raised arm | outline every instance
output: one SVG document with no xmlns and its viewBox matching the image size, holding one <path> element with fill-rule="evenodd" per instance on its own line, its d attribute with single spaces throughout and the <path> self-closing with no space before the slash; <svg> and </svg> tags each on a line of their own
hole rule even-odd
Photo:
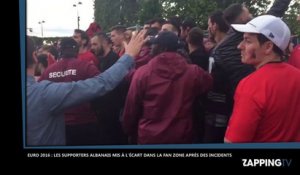
<svg viewBox="0 0 300 175">
<path fill-rule="evenodd" d="M 288 8 L 289 4 L 290 4 L 291 0 L 275 0 L 275 1 L 270 9 L 267 13 L 267 14 L 272 15 L 278 17 L 283 17 Z"/>
<path fill-rule="evenodd" d="M 141 32 L 138 34 L 133 36 L 129 44 L 125 44 L 125 54 L 110 68 L 101 74 L 95 77 L 81 81 L 76 82 L 64 83 L 53 83 L 48 81 L 40 82 L 48 84 L 43 91 L 43 97 L 51 112 L 60 111 L 68 107 L 85 102 L 99 96 L 101 96 L 115 88 L 133 67 L 134 65 L 134 61 L 133 57 L 138 54 L 144 42 L 144 37 L 145 32 Z"/>
</svg>

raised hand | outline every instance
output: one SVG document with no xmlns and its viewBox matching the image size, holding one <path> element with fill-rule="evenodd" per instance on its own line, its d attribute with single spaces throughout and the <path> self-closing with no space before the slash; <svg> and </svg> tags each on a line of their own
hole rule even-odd
<svg viewBox="0 0 300 175">
<path fill-rule="evenodd" d="M 146 32 L 146 30 L 143 30 L 138 33 L 133 33 L 132 37 L 128 44 L 125 42 L 123 43 L 125 48 L 125 54 L 127 54 L 133 57 L 134 58 L 139 53 L 141 48 L 146 41 L 146 38 L 145 40 L 144 36 Z"/>
</svg>

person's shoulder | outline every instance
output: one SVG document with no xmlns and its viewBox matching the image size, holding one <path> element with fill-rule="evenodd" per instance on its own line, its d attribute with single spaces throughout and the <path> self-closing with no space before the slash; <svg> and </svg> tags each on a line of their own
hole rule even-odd
<svg viewBox="0 0 300 175">
<path fill-rule="evenodd" d="M 294 52 L 300 54 L 300 44 L 299 44 L 296 46 L 295 47 L 293 50 L 293 54 Z"/>
<path fill-rule="evenodd" d="M 89 50 L 81 54 L 84 55 L 86 57 L 95 57 L 95 55 Z"/>
<path fill-rule="evenodd" d="M 110 60 L 111 59 L 118 60 L 119 58 L 118 54 L 112 51 L 110 51 L 107 56 Z"/>
<path fill-rule="evenodd" d="M 46 70 L 50 70 L 55 69 L 60 65 L 63 65 L 65 63 L 61 60 L 59 61 L 54 63 L 50 65 L 46 68 Z"/>
<path fill-rule="evenodd" d="M 196 64 L 188 64 L 186 65 L 188 70 L 200 72 L 205 72 L 205 70 Z"/>
<path fill-rule="evenodd" d="M 84 59 L 85 60 L 77 59 L 73 59 L 68 62 L 70 63 L 77 66 L 79 65 L 82 66 L 89 65 L 93 65 L 93 64 L 90 60 Z"/>
<path fill-rule="evenodd" d="M 149 72 L 150 65 L 146 64 L 140 67 L 136 70 L 136 73 L 143 74 L 147 74 L 145 73 Z"/>
<path fill-rule="evenodd" d="M 243 39 L 243 33 L 240 33 L 233 30 L 230 30 L 222 41 L 217 45 L 216 50 L 221 50 L 225 48 L 227 49 L 228 48 L 233 47 L 237 49 L 235 50 L 239 50 L 237 48 L 237 44 L 239 44 Z"/>
<path fill-rule="evenodd" d="M 93 70 L 98 70 L 94 73 L 98 74 L 96 73 L 100 73 L 98 68 L 97 67 L 92 61 L 82 60 L 77 59 L 72 63 L 73 65 L 72 67 L 76 68 L 78 70 L 83 72 L 87 72 L 87 71 L 92 69 Z M 92 73 L 93 75 L 95 74 L 93 73 Z"/>
<path fill-rule="evenodd" d="M 39 80 L 40 81 L 47 78 L 44 77 L 47 76 L 49 73 L 57 71 L 60 71 L 61 67 L 62 64 L 63 66 L 64 62 L 60 61 L 58 62 L 56 62 L 48 66 L 44 71 L 41 76 Z"/>
<path fill-rule="evenodd" d="M 44 91 L 46 91 L 52 88 L 52 87 L 57 85 L 57 83 L 55 83 L 46 79 L 33 84 L 28 88 L 28 92 L 33 91 L 36 93 L 40 93 L 45 94 L 47 93 Z"/>
<path fill-rule="evenodd" d="M 299 44 L 297 45 L 296 45 L 294 49 L 300 49 L 300 44 Z"/>
<path fill-rule="evenodd" d="M 259 82 L 262 82 L 259 80 L 263 79 L 261 78 L 261 74 L 256 71 L 252 73 L 245 77 L 239 82 L 238 87 L 240 89 L 247 89 L 252 87 L 255 88 L 253 87 L 257 87 L 259 86 Z"/>
<path fill-rule="evenodd" d="M 145 64 L 147 65 L 144 65 L 140 67 L 135 71 L 134 76 L 136 79 L 144 79 L 145 77 L 149 77 L 151 74 L 150 66 L 151 67 L 149 64 Z"/>
</svg>

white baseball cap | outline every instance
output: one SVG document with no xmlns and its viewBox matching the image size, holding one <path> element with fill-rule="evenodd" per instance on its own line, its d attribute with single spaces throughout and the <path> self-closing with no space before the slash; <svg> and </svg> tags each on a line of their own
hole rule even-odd
<svg viewBox="0 0 300 175">
<path fill-rule="evenodd" d="M 286 52 L 285 51 L 289 44 L 291 34 L 290 30 L 286 24 L 279 18 L 271 15 L 263 15 L 255 18 L 250 21 L 246 24 L 232 24 L 231 26 L 236 30 L 240 32 L 247 33 L 255 33 L 262 34 L 270 40 L 284 52 Z"/>
</svg>

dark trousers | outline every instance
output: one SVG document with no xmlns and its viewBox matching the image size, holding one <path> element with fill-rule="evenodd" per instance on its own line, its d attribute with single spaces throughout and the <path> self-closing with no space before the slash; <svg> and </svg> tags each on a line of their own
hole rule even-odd
<svg viewBox="0 0 300 175">
<path fill-rule="evenodd" d="M 206 124 L 205 127 L 204 135 L 203 139 L 203 143 L 224 143 L 225 132 L 226 132 L 227 127 L 217 127 L 212 125 Z"/>
<path fill-rule="evenodd" d="M 76 125 L 66 125 L 66 145 L 72 146 L 79 145 L 98 145 L 99 143 L 99 141 L 98 126 L 96 122 L 95 123 L 91 123 Z"/>
</svg>

